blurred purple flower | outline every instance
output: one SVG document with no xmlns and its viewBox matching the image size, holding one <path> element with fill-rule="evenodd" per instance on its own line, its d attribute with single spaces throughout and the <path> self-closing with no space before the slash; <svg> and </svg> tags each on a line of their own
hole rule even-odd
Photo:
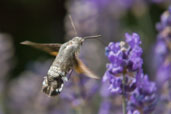
<svg viewBox="0 0 171 114">
<path fill-rule="evenodd" d="M 162 85 L 171 78 L 170 76 L 171 72 L 171 64 L 167 64 L 169 65 L 162 66 L 158 69 L 157 74 L 157 78 L 156 76 L 158 84 Z"/>
<path fill-rule="evenodd" d="M 123 31 L 119 29 L 121 28 L 120 21 L 119 19 L 125 15 L 130 8 L 131 10 L 133 6 L 135 6 L 140 5 L 143 1 L 141 3 L 137 3 L 137 1 L 135 0 L 90 0 L 74 0 L 71 2 L 72 1 L 68 1 L 66 7 L 68 11 L 72 16 L 77 29 L 78 29 L 78 34 L 82 36 L 89 35 L 99 34 L 100 33 L 104 38 L 105 36 L 105 40 L 101 39 L 105 42 L 112 41 L 110 40 L 114 38 L 116 39 L 118 35 L 120 35 L 118 31 Z M 67 31 L 67 36 L 71 37 L 75 36 L 75 35 L 71 26 L 70 21 L 67 21 L 66 25 Z M 68 19 L 68 17 L 65 18 Z"/>
<path fill-rule="evenodd" d="M 171 82 L 171 47 L 171 6 L 170 6 L 167 11 L 164 12 L 161 16 L 161 20 L 158 24 L 157 22 L 156 28 L 158 31 L 159 32 L 157 36 L 156 49 L 155 48 L 156 56 L 160 57 L 159 65 L 157 69 L 156 79 L 159 90 L 160 96 L 159 102 L 160 102 L 157 109 L 159 109 L 155 112 L 159 112 L 166 113 L 170 112 L 170 109 L 167 107 L 170 107 L 171 102 L 170 95 L 171 88 L 169 83 Z"/>
<path fill-rule="evenodd" d="M 103 98 L 100 105 L 99 109 L 98 114 L 122 114 L 120 104 L 121 106 L 121 97 L 117 96 L 111 96 L 111 95 L 107 97 L 101 97 Z"/>
<path fill-rule="evenodd" d="M 107 0 L 94 0 L 98 3 L 101 3 L 101 5 L 108 5 L 110 4 L 114 5 L 118 5 L 118 7 L 122 8 L 120 9 L 125 8 L 126 9 L 131 7 L 133 4 L 135 0 L 117 0 L 113 1 Z"/>
<path fill-rule="evenodd" d="M 161 19 L 160 23 L 157 23 L 156 26 L 157 30 L 160 31 L 164 30 L 166 27 L 171 26 L 171 5 L 168 9 L 168 11 L 167 11 L 162 14 L 160 19 Z"/>
<path fill-rule="evenodd" d="M 156 52 L 156 55 L 161 57 L 160 65 L 158 69 L 157 76 L 157 80 L 163 81 L 160 83 L 162 84 L 164 80 L 165 81 L 169 79 L 170 77 L 171 70 L 170 72 L 171 61 L 170 56 L 171 58 L 171 35 L 170 37 L 171 31 L 171 7 L 169 7 L 168 11 L 166 11 L 162 14 L 161 19 L 162 20 L 158 23 L 157 24 L 157 28 L 159 32 L 158 36 L 157 37 L 156 50 L 155 48 Z M 158 27 L 159 25 L 159 29 Z"/>
<path fill-rule="evenodd" d="M 9 86 L 7 99 L 7 103 L 9 111 L 9 113 L 16 114 L 31 114 L 29 113 L 36 114 L 59 114 L 63 113 L 64 114 L 69 114 L 67 113 L 71 112 L 71 107 L 69 107 L 69 105 L 61 100 L 56 98 L 50 98 L 45 95 L 46 94 L 41 93 L 41 86 L 43 79 L 43 77 L 48 69 L 51 62 L 51 60 L 48 60 L 44 62 L 43 61 L 39 61 L 32 63 L 29 64 L 27 69 L 20 74 L 20 76 L 12 80 L 11 81 L 8 85 Z"/>
<path fill-rule="evenodd" d="M 110 110 L 112 107 L 110 106 L 112 106 L 110 101 L 106 100 L 105 100 L 103 101 L 102 101 L 99 112 L 98 114 L 110 114 Z"/>
<path fill-rule="evenodd" d="M 99 87 L 97 83 L 97 81 L 80 76 L 81 77 L 76 76 L 72 76 L 69 82 L 66 83 L 64 87 L 65 89 L 61 92 L 60 97 L 67 102 L 69 101 L 70 102 L 72 106 L 76 107 L 82 105 L 86 102 L 90 102 L 91 98 L 94 96 L 97 91 Z"/>
<path fill-rule="evenodd" d="M 159 39 L 156 45 L 156 49 L 155 52 L 160 55 L 163 56 L 165 56 L 168 52 L 168 50 L 164 40 L 163 39 Z"/>
</svg>

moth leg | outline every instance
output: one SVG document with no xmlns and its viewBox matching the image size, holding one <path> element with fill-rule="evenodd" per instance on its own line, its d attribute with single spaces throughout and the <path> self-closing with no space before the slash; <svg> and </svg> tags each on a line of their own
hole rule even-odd
<svg viewBox="0 0 171 114">
<path fill-rule="evenodd" d="M 52 96 L 53 88 L 54 87 L 50 87 L 49 96 Z"/>
</svg>

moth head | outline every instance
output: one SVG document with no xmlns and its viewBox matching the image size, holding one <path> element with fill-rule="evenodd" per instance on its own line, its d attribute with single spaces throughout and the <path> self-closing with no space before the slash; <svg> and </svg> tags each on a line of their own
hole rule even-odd
<svg viewBox="0 0 171 114">
<path fill-rule="evenodd" d="M 84 41 L 84 39 L 80 37 L 75 37 L 71 40 L 70 40 L 66 48 L 65 47 L 65 52 L 68 53 L 72 54 L 79 51 L 80 48 Z"/>
<path fill-rule="evenodd" d="M 83 37 L 75 37 L 67 43 L 67 46 L 65 48 L 65 53 L 68 53 L 73 54 L 78 52 L 80 48 L 84 41 L 90 39 L 94 39 L 99 37 L 102 35 L 98 35 L 94 36 L 88 36 L 81 38 Z"/>
<path fill-rule="evenodd" d="M 81 38 L 83 37 L 74 37 L 71 42 L 75 44 L 82 45 L 83 42 L 88 39 L 95 39 L 101 37 L 101 35 L 96 35 L 94 36 L 88 36 Z"/>
<path fill-rule="evenodd" d="M 84 41 L 85 40 L 81 37 L 74 37 L 72 40 L 72 42 L 73 44 L 82 45 L 82 44 Z"/>
</svg>

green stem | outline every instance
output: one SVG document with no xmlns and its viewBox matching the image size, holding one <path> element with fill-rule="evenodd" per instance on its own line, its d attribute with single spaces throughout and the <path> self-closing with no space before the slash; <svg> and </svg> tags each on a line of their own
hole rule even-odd
<svg viewBox="0 0 171 114">
<path fill-rule="evenodd" d="M 125 86 L 126 80 L 125 73 L 123 74 L 123 78 L 122 82 L 123 86 L 122 91 L 123 91 L 122 100 L 122 106 L 123 114 L 126 114 L 128 112 L 126 111 L 127 105 L 126 97 L 125 94 L 126 96 L 125 91 Z"/>
</svg>

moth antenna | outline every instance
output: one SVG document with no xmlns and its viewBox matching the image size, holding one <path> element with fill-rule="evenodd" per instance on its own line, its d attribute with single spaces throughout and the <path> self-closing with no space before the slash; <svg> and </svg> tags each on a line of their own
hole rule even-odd
<svg viewBox="0 0 171 114">
<path fill-rule="evenodd" d="M 78 36 L 78 34 L 74 23 L 71 15 L 69 15 L 69 18 L 71 22 L 71 24 L 74 30 L 76 36 Z"/>
<path fill-rule="evenodd" d="M 100 35 L 97 35 L 93 36 L 87 36 L 82 38 L 86 40 L 87 39 L 93 39 L 100 38 L 102 36 Z"/>
</svg>

